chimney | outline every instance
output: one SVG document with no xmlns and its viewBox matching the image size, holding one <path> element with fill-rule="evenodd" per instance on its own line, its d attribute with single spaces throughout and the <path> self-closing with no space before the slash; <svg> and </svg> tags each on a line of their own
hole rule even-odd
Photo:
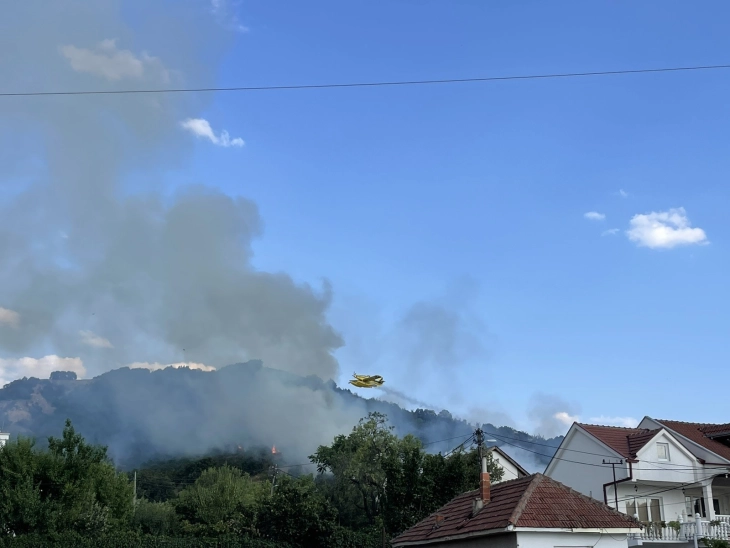
<svg viewBox="0 0 730 548">
<path fill-rule="evenodd" d="M 487 470 L 487 456 L 482 457 L 481 469 L 480 482 L 480 497 L 484 504 L 488 503 L 490 500 L 490 478 L 489 474 Z"/>
</svg>

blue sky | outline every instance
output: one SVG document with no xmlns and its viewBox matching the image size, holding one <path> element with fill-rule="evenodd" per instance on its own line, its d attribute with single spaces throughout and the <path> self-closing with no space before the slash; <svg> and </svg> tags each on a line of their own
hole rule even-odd
<svg viewBox="0 0 730 548">
<path fill-rule="evenodd" d="M 621 423 L 645 415 L 691 421 L 726 421 L 721 400 L 728 354 L 727 227 L 730 70 L 425 86 L 218 93 L 198 116 L 246 145 L 225 147 L 198 138 L 186 169 L 168 175 L 173 185 L 199 181 L 256 201 L 265 223 L 264 235 L 255 245 L 254 265 L 263 270 L 288 272 L 298 281 L 319 285 L 324 277 L 333 284 L 334 300 L 328 317 L 347 342 L 337 354 L 344 383 L 352 371 L 383 374 L 389 386 L 416 399 L 476 420 L 503 422 L 551 434 L 561 423 L 542 424 L 537 414 Z M 379 3 L 328 1 L 277 3 L 249 0 L 228 6 L 220 28 L 234 39 L 215 79 L 220 87 L 481 77 L 728 64 L 727 2 L 711 1 L 696 4 L 671 0 L 514 2 L 394 0 Z M 421 302 L 457 321 L 454 340 L 408 343 L 402 339 L 401 319 Z M 666 224 L 669 211 L 689 225 L 667 234 L 672 247 L 658 247 L 650 223 Z M 587 212 L 599 212 L 601 219 L 585 218 Z M 422 355 L 422 368 L 408 361 Z"/>
<path fill-rule="evenodd" d="M 345 377 L 353 370 L 378 373 L 415 397 L 468 414 L 504 412 L 525 426 L 536 393 L 560 397 L 568 414 L 587 418 L 656 416 L 701 421 L 726 420 L 719 402 L 728 355 L 727 228 L 726 224 L 730 71 L 699 72 L 391 88 L 257 92 L 219 95 L 204 117 L 247 141 L 244 149 L 221 149 L 201 144 L 195 154 L 195 173 L 233 193 L 242 193 L 258 202 L 266 224 L 265 237 L 257 244 L 255 263 L 262 269 L 280 269 L 315 284 L 323 275 L 333 282 L 335 297 L 331 319 L 349 341 L 375 342 L 414 302 L 441 298 L 466 276 L 479 286 L 469 305 L 481 318 L 487 355 L 443 366 L 445 374 L 427 368 L 414 379 L 400 374 L 401 362 L 378 351 L 342 349 L 338 354 Z M 692 3 L 665 0 L 640 2 L 439 2 L 393 1 L 386 4 L 325 2 L 289 5 L 284 11 L 263 0 L 245 2 L 238 15 L 250 31 L 240 35 L 219 75 L 219 85 L 271 85 L 516 75 L 725 64 L 730 40 L 722 23 L 730 8 L 723 2 Z M 702 228 L 710 245 L 686 244 L 663 250 L 638 245 L 625 235 L 633 215 L 667 211 L 683 207 L 692 227 Z M 605 215 L 605 220 L 588 220 L 583 214 L 593 211 Z"/>
</svg>

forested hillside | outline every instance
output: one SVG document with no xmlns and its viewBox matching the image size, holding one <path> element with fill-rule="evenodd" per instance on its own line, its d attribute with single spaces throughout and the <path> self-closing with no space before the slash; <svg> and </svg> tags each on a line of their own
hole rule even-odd
<svg viewBox="0 0 730 548">
<path fill-rule="evenodd" d="M 156 371 L 124 368 L 111 371 L 89 380 L 75 380 L 59 373 L 51 379 L 23 378 L 0 388 L 0 420 L 11 433 L 44 438 L 58 433 L 68 417 L 90 442 L 106 445 L 118 466 L 129 468 L 154 459 L 201 456 L 217 451 L 225 452 L 276 447 L 290 462 L 305 459 L 318 446 L 350 430 L 359 419 L 371 412 L 387 414 L 397 436 L 412 434 L 421 439 L 429 453 L 447 452 L 469 436 L 477 426 L 455 418 L 449 412 L 420 409 L 409 411 L 389 402 L 364 398 L 315 376 L 303 377 L 264 367 L 258 360 L 226 367 L 214 372 L 172 368 Z M 560 438 L 544 440 L 509 428 L 486 424 L 484 430 L 528 469 L 537 470 L 544 466 L 560 442 Z"/>
</svg>

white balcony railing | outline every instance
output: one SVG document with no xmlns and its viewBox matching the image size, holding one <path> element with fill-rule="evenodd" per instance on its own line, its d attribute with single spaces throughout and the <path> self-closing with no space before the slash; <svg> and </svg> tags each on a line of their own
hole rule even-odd
<svg viewBox="0 0 730 548">
<path fill-rule="evenodd" d="M 702 520 L 699 521 L 699 529 L 694 521 L 691 522 L 679 523 L 679 527 L 663 526 L 657 523 L 645 524 L 638 536 L 641 540 L 646 541 L 662 542 L 671 541 L 687 542 L 693 540 L 697 532 L 698 539 L 707 538 L 725 540 L 730 540 L 730 520 L 717 519 L 717 515 L 713 522 Z"/>
</svg>

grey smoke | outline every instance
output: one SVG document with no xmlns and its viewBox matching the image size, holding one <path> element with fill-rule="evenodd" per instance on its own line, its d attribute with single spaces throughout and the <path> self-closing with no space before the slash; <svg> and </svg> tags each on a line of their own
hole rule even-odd
<svg viewBox="0 0 730 548">
<path fill-rule="evenodd" d="M 535 429 L 535 433 L 546 437 L 553 437 L 565 434 L 574 420 L 577 419 L 577 415 L 579 410 L 578 406 L 574 403 L 569 402 L 558 396 L 542 393 L 536 393 L 531 399 L 528 411 L 528 418 L 536 425 Z"/>
<path fill-rule="evenodd" d="M 0 101 L 0 116 L 4 120 L 2 144 L 13 143 L 10 163 L 0 165 L 0 180 L 5 188 L 0 214 L 0 305 L 21 315 L 18 330 L 0 330 L 0 350 L 14 356 L 53 352 L 63 356 L 81 356 L 90 374 L 134 362 L 198 362 L 217 366 L 258 357 L 271 367 L 328 378 L 336 376 L 337 364 L 331 353 L 344 343 L 325 318 L 333 293 L 327 282 L 319 289 L 295 283 L 287 274 L 256 271 L 251 265 L 251 242 L 264 231 L 256 205 L 243 197 L 229 197 L 205 185 L 165 190 L 161 179 L 166 170 L 179 168 L 191 151 L 193 140 L 178 128 L 180 120 L 200 114 L 205 96 L 168 95 L 148 96 L 7 98 Z M 220 59 L 229 39 L 206 2 L 168 4 L 162 1 L 131 4 L 110 0 L 91 2 L 69 0 L 50 3 L 19 2 L 6 5 L 0 35 L 0 69 L 6 91 L 136 88 L 155 88 L 167 84 L 212 85 L 216 59 Z M 133 29 L 127 24 L 143 5 L 145 15 Z M 164 33 L 144 23 L 165 19 Z M 146 186 L 130 191 L 140 178 Z"/>
<path fill-rule="evenodd" d="M 408 309 L 401 319 L 397 331 L 397 343 L 411 373 L 415 373 L 425 367 L 435 370 L 452 371 L 470 360 L 487 358 L 489 353 L 484 340 L 489 338 L 489 334 L 480 315 L 474 310 L 472 304 L 478 294 L 478 285 L 470 278 L 463 278 L 442 297 L 434 300 L 417 302 Z"/>
</svg>

